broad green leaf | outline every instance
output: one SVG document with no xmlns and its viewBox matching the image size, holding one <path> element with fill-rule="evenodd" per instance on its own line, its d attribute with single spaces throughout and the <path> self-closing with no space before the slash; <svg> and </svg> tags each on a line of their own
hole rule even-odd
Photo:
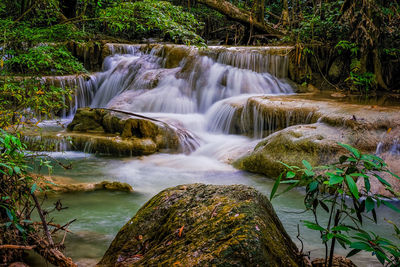
<svg viewBox="0 0 400 267">
<path fill-rule="evenodd" d="M 283 173 L 282 172 L 276 180 L 273 186 L 270 197 L 270 200 L 272 200 L 279 186 Z"/>
<path fill-rule="evenodd" d="M 306 169 L 304 172 L 306 175 L 310 177 L 315 175 L 315 173 L 311 170 Z"/>
<path fill-rule="evenodd" d="M 364 182 L 365 188 L 367 192 L 370 192 L 371 185 L 370 184 L 369 178 L 364 178 Z"/>
<path fill-rule="evenodd" d="M 309 186 L 309 191 L 311 192 L 317 189 L 318 187 L 318 181 L 314 181 L 310 183 Z"/>
<path fill-rule="evenodd" d="M 332 175 L 334 176 L 331 176 L 329 181 L 329 185 L 333 185 L 335 184 L 342 183 L 344 179 L 342 176 Z"/>
<path fill-rule="evenodd" d="M 303 221 L 303 224 L 308 228 L 313 230 L 324 231 L 325 231 L 325 229 L 317 224 L 309 221 Z"/>
<path fill-rule="evenodd" d="M 363 250 L 360 249 L 354 249 L 350 251 L 346 256 L 348 258 L 355 255 L 361 251 Z"/>
<path fill-rule="evenodd" d="M 288 173 L 287 171 L 286 178 L 288 178 L 289 179 L 295 177 L 295 173 L 290 171 Z"/>
<path fill-rule="evenodd" d="M 302 160 L 302 164 L 306 167 L 307 170 L 312 170 L 312 167 L 310 163 L 306 160 Z"/>
<path fill-rule="evenodd" d="M 10 220 L 10 221 L 14 221 L 14 216 L 12 212 L 7 208 L 6 209 L 6 213 L 8 217 Z"/>
<path fill-rule="evenodd" d="M 350 248 L 363 250 L 368 251 L 372 251 L 372 248 L 367 243 L 361 242 L 355 242 L 350 244 Z"/>
<path fill-rule="evenodd" d="M 393 186 L 384 179 L 378 175 L 376 174 L 373 175 L 383 184 L 389 187 L 391 187 Z"/>
<path fill-rule="evenodd" d="M 348 231 L 351 229 L 348 227 L 343 225 L 339 225 L 339 226 L 334 227 L 330 230 L 333 231 Z"/>
<path fill-rule="evenodd" d="M 346 175 L 346 181 L 349 189 L 352 195 L 358 200 L 359 198 L 359 194 L 357 186 L 352 177 L 348 175 Z"/>
<path fill-rule="evenodd" d="M 16 223 L 15 225 L 18 230 L 22 233 L 25 233 L 25 230 L 20 224 Z"/>
<path fill-rule="evenodd" d="M 358 159 L 359 159 L 361 155 L 359 151 L 355 148 L 347 144 L 339 143 L 338 144 L 346 149 L 350 152 Z"/>
<path fill-rule="evenodd" d="M 366 211 L 369 212 L 375 208 L 375 203 L 371 197 L 367 197 L 365 203 Z"/>
<path fill-rule="evenodd" d="M 400 213 L 400 209 L 391 203 L 386 201 L 382 200 L 383 205 L 384 205 L 397 212 Z"/>
<path fill-rule="evenodd" d="M 36 190 L 37 188 L 37 184 L 35 182 L 32 186 L 30 191 L 32 195 Z"/>
</svg>

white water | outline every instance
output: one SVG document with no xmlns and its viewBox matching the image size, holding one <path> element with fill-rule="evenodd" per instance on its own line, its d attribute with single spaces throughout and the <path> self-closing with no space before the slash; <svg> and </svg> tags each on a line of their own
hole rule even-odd
<svg viewBox="0 0 400 267">
<path fill-rule="evenodd" d="M 121 45 L 109 47 L 114 54 L 105 60 L 103 72 L 92 75 L 89 80 L 77 84 L 78 92 L 83 98 L 77 96 L 70 114 L 78 107 L 86 106 L 99 107 L 110 107 L 122 110 L 138 112 L 186 129 L 195 135 L 200 145 L 195 151 L 189 154 L 159 154 L 136 158 L 123 158 L 97 157 L 81 153 L 69 152 L 63 155 L 75 165 L 69 173 L 56 167 L 55 174 L 68 176 L 80 182 L 115 180 L 131 184 L 135 190 L 134 194 L 99 192 L 81 194 L 58 195 L 50 200 L 61 197 L 65 205 L 71 207 L 58 216 L 57 222 L 63 223 L 64 218 L 79 218 L 70 228 L 74 233 L 67 242 L 68 253 L 76 260 L 91 259 L 89 265 L 97 262 L 121 226 L 130 219 L 142 204 L 164 188 L 180 184 L 197 182 L 217 184 L 249 184 L 267 195 L 271 190 L 273 182 L 261 176 L 237 171 L 228 163 L 253 148 L 258 141 L 247 137 L 233 134 L 246 132 L 251 128 L 254 132 L 253 137 L 259 138 L 275 130 L 277 117 L 259 113 L 257 106 L 247 106 L 248 100 L 252 95 L 281 94 L 293 93 L 290 85 L 284 80 L 278 79 L 274 75 L 284 78 L 287 71 L 286 58 L 274 56 L 268 54 L 256 55 L 252 52 L 236 54 L 226 50 L 213 55 L 196 55 L 192 58 L 182 61 L 179 67 L 172 69 L 165 69 L 165 58 L 161 55 L 159 48 L 144 53 L 136 46 Z M 278 199 L 273 203 L 280 218 L 295 242 L 297 231 L 296 224 L 301 220 L 312 220 L 308 215 L 298 213 L 303 209 L 302 200 L 303 196 L 301 189 Z M 313 256 L 322 256 L 319 236 L 301 227 L 305 240 L 306 249 L 313 251 Z M 357 261 L 364 266 L 373 266 L 374 262 L 369 255 L 362 254 Z M 285 123 L 289 126 L 294 119 L 292 114 L 287 114 Z M 382 218 L 388 214 L 389 218 L 394 215 L 385 209 Z M 306 115 L 301 121 L 307 123 L 309 116 Z"/>
</svg>

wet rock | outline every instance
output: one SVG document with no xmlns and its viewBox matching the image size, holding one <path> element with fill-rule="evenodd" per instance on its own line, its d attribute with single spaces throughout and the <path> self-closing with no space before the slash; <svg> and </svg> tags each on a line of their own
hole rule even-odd
<svg viewBox="0 0 400 267">
<path fill-rule="evenodd" d="M 313 124 L 309 125 L 303 125 L 293 126 L 277 132 L 269 136 L 260 142 L 251 152 L 234 163 L 236 167 L 249 171 L 264 174 L 271 178 L 276 178 L 285 168 L 280 162 L 292 165 L 302 166 L 302 160 L 304 159 L 308 161 L 314 166 L 330 163 L 334 160 L 337 154 L 345 151 L 336 142 L 346 142 L 345 133 L 333 127 L 322 124 Z"/>
<path fill-rule="evenodd" d="M 73 120 L 67 127 L 70 133 L 62 135 L 71 137 L 75 150 L 90 150 L 86 152 L 96 152 L 117 155 L 146 155 L 154 153 L 161 149 L 165 149 L 175 151 L 182 149 L 181 145 L 182 129 L 178 129 L 164 122 L 150 118 L 103 109 L 80 108 L 77 112 Z"/>
<path fill-rule="evenodd" d="M 171 266 L 175 265 L 180 266 L 300 266 L 296 247 L 287 234 L 267 198 L 254 189 L 243 185 L 222 186 L 198 184 L 190 184 L 167 189 L 161 192 L 146 203 L 128 223 L 121 229 L 98 265 L 103 266 Z"/>
<path fill-rule="evenodd" d="M 43 188 L 50 190 L 51 192 L 62 193 L 83 192 L 87 192 L 101 190 L 115 191 L 126 192 L 133 192 L 132 186 L 126 183 L 115 181 L 111 182 L 109 181 L 105 181 L 94 183 L 77 183 L 74 179 L 63 177 L 54 176 L 50 177 L 41 177 L 37 178 L 39 185 Z"/>
<path fill-rule="evenodd" d="M 104 190 L 115 191 L 132 192 L 133 190 L 132 186 L 126 183 L 116 182 L 117 181 L 111 182 L 107 181 L 103 181 L 103 182 L 95 184 L 95 190 Z"/>
<path fill-rule="evenodd" d="M 99 42 L 90 41 L 88 42 L 81 42 L 71 41 L 66 44 L 68 50 L 70 51 L 72 55 L 79 59 L 83 64 L 86 69 L 90 71 L 97 71 L 101 69 L 102 63 L 104 58 L 102 54 L 103 52 L 103 45 Z"/>
<path fill-rule="evenodd" d="M 342 57 L 337 57 L 333 62 L 330 67 L 329 70 L 328 75 L 333 81 L 337 81 L 339 80 L 341 76 L 345 74 L 345 62 Z"/>
<path fill-rule="evenodd" d="M 357 267 L 351 260 L 345 257 L 337 255 L 334 255 L 333 258 L 332 266 L 335 267 Z M 325 267 L 325 259 L 319 258 L 318 259 L 314 259 L 312 262 L 312 267 Z"/>
<path fill-rule="evenodd" d="M 361 105 L 356 105 L 331 101 L 318 101 L 303 99 L 298 96 L 293 97 L 254 97 L 249 100 L 241 112 L 251 112 L 247 116 L 254 119 L 248 123 L 247 134 L 261 125 L 264 134 L 270 129 L 269 133 L 274 132 L 256 145 L 254 149 L 235 162 L 234 165 L 238 168 L 257 173 L 261 173 L 271 178 L 276 178 L 285 169 L 281 162 L 291 165 L 302 166 L 302 159 L 309 161 L 314 166 L 334 163 L 340 155 L 349 153 L 337 143 L 345 143 L 357 148 L 362 152 L 373 154 L 377 152 L 378 143 L 384 151 L 388 151 L 398 138 L 400 131 L 400 123 L 399 108 L 378 107 L 372 108 Z M 372 176 L 371 181 L 371 192 L 389 196 L 393 196 Z M 396 166 L 400 164 L 400 157 L 391 157 L 387 159 L 390 167 L 396 172 Z M 394 177 L 384 177 L 393 184 L 395 191 L 400 191 L 400 181 Z M 308 112 L 313 112 L 310 120 L 306 121 L 304 115 Z M 238 118 L 247 118 L 242 113 Z M 362 182 L 358 182 L 359 187 L 363 186 Z M 258 116 L 254 116 L 252 112 L 257 112 Z"/>
</svg>

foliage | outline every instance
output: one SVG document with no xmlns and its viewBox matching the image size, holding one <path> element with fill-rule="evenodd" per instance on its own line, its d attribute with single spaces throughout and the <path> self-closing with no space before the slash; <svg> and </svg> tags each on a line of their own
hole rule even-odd
<svg viewBox="0 0 400 267">
<path fill-rule="evenodd" d="M 323 16 L 321 16 L 321 12 L 316 13 L 314 9 L 303 8 L 303 17 L 299 24 L 297 28 L 293 30 L 296 39 L 305 42 L 309 42 L 315 40 L 321 41 L 325 41 L 336 40 L 343 37 L 348 33 L 348 29 L 346 25 L 339 24 L 337 21 L 341 15 L 340 10 L 341 6 L 343 5 L 343 1 L 334 1 L 330 2 L 323 2 L 321 10 L 325 11 Z"/>
<path fill-rule="evenodd" d="M 377 223 L 376 208 L 384 205 L 400 213 L 399 209 L 386 200 L 383 200 L 381 195 L 371 193 L 370 179 L 377 179 L 388 191 L 393 191 L 391 184 L 385 180 L 383 174 L 388 174 L 400 179 L 397 175 L 389 171 L 385 162 L 380 158 L 374 155 L 363 154 L 355 148 L 345 144 L 338 144 L 349 151 L 350 155 L 344 155 L 339 158 L 339 162 L 331 165 L 312 167 L 309 162 L 303 160 L 304 168 L 296 166 L 289 166 L 283 163 L 288 169 L 285 176 L 288 180 L 283 180 L 283 172 L 276 181 L 271 193 L 271 199 L 298 186 L 306 186 L 306 193 L 304 199 L 304 203 L 307 211 L 311 211 L 314 217 L 314 221 L 303 221 L 306 227 L 320 232 L 322 242 L 326 249 L 325 266 L 332 266 L 332 261 L 327 265 L 328 258 L 331 260 L 335 249 L 336 241 L 345 248 L 349 247 L 353 249 L 348 256 L 352 256 L 362 250 L 372 252 L 382 264 L 386 263 L 389 266 L 398 266 L 400 262 L 400 245 L 371 233 L 366 232 L 362 228 L 363 221 L 368 218 Z M 281 183 L 290 184 L 282 193 L 276 194 L 278 188 Z M 359 189 L 356 183 L 361 179 L 364 183 L 364 189 Z M 325 226 L 320 219 L 323 215 L 329 218 Z M 327 250 L 330 242 L 329 255 Z"/>
<path fill-rule="evenodd" d="M 0 220 L 1 246 L 24 247 L 28 249 L 34 249 L 45 258 L 50 260 L 54 264 L 63 263 L 63 266 L 70 266 L 72 261 L 64 256 L 59 250 L 63 245 L 63 240 L 59 245 L 53 241 L 52 235 L 61 230 L 65 230 L 64 225 L 63 227 L 47 222 L 46 216 L 51 212 L 42 209 L 37 193 L 42 192 L 46 187 L 46 181 L 29 173 L 28 160 L 35 158 L 25 150 L 26 146 L 22 143 L 18 134 L 13 135 L 0 129 Z M 20 249 L 7 249 L 3 247 L 0 250 L 0 264 L 4 265 L 8 263 L 21 260 L 22 254 Z M 50 168 L 49 161 L 40 160 L 40 165 Z M 62 210 L 56 207 L 61 204 L 56 202 L 54 210 Z M 40 221 L 35 221 L 35 217 L 40 219 Z M 33 214 L 38 213 L 39 217 Z"/>
<path fill-rule="evenodd" d="M 21 51 L 20 53 L 13 55 L 9 55 L 9 59 L 5 61 L 5 69 L 11 72 L 18 72 L 24 74 L 54 74 L 58 75 L 84 72 L 86 71 L 81 63 L 77 61 L 64 46 L 57 47 L 45 45 L 41 45 L 28 49 L 25 53 Z"/>
<path fill-rule="evenodd" d="M 344 40 L 342 40 L 338 42 L 338 43 L 335 47 L 338 51 L 339 55 L 343 53 L 343 51 L 350 51 L 352 57 L 357 57 L 359 50 L 359 48 L 357 44 L 356 43 L 352 43 L 348 41 Z"/>
<path fill-rule="evenodd" d="M 371 89 L 376 85 L 376 79 L 375 74 L 369 72 L 365 72 L 361 73 L 362 68 L 360 58 L 360 50 L 359 46 L 355 43 L 350 42 L 345 40 L 341 40 L 335 47 L 337 50 L 339 55 L 346 52 L 350 53 L 351 60 L 349 77 L 344 81 L 351 81 L 351 85 L 350 88 L 354 88 L 358 91 L 362 93 L 368 94 Z"/>
<path fill-rule="evenodd" d="M 356 72 L 350 71 L 350 77 L 346 80 L 350 80 L 355 87 L 356 85 L 357 90 L 366 94 L 370 91 L 370 90 L 376 83 L 375 75 L 373 73 L 367 72 L 359 74 L 355 73 Z"/>
<path fill-rule="evenodd" d="M 118 33 L 127 32 L 132 32 L 137 36 L 146 34 L 155 30 L 158 31 L 165 36 L 169 36 L 173 41 L 181 41 L 188 45 L 193 44 L 200 45 L 204 45 L 204 40 L 194 32 L 201 26 L 192 14 L 183 11 L 181 7 L 174 6 L 168 2 L 164 1 L 144 0 L 145 1 L 129 2 L 124 2 L 104 10 L 103 16 L 101 19 L 107 21 L 110 30 Z"/>
<path fill-rule="evenodd" d="M 12 125 L 28 124 L 37 116 L 50 118 L 62 110 L 65 106 L 65 101 L 70 98 L 71 93 L 70 89 L 59 87 L 43 83 L 43 80 L 36 78 L 27 78 L 19 81 L 8 78 L 6 79 L 0 80 L 0 101 L 2 104 L 0 107 L 0 128 L 6 128 Z"/>
</svg>

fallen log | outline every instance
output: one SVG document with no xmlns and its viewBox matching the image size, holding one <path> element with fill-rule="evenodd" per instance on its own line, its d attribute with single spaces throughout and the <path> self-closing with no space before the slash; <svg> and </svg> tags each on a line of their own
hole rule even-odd
<svg viewBox="0 0 400 267">
<path fill-rule="evenodd" d="M 283 37 L 284 33 L 268 24 L 264 21 L 257 21 L 254 15 L 249 11 L 244 10 L 237 7 L 231 3 L 225 0 L 198 0 L 198 2 L 203 4 L 223 14 L 232 20 L 252 26 L 259 31 L 263 32 L 268 33 L 272 36 L 279 37 Z"/>
</svg>

